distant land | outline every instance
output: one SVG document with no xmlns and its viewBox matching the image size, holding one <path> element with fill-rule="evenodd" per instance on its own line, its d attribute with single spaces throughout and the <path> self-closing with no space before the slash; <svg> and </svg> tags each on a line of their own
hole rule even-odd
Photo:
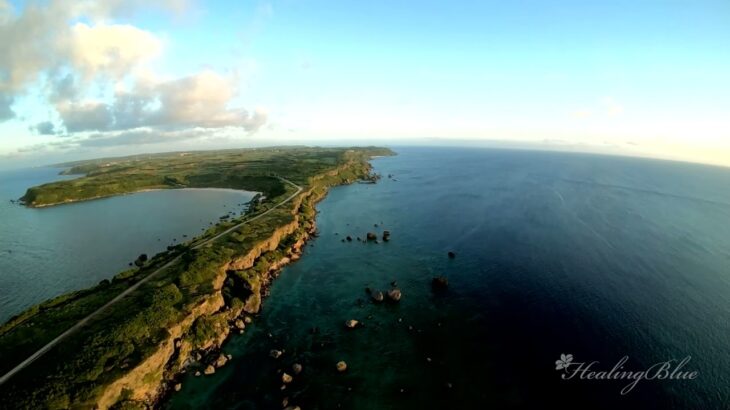
<svg viewBox="0 0 730 410">
<path fill-rule="evenodd" d="M 201 188 L 228 188 L 259 192 L 244 215 L 225 218 L 199 236 L 153 256 L 140 255 L 134 268 L 117 274 L 94 287 L 62 295 L 32 307 L 0 326 L 0 351 L 4 360 L 0 363 L 0 400 L 17 408 L 149 408 L 176 387 L 175 377 L 185 370 L 206 372 L 227 360 L 218 350 L 232 330 L 242 330 L 259 310 L 265 288 L 279 268 L 298 258 L 304 242 L 316 229 L 314 204 L 325 196 L 331 186 L 363 180 L 374 181 L 369 158 L 394 154 L 389 149 L 376 147 L 352 148 L 279 147 L 241 150 L 183 152 L 81 161 L 67 164 L 64 173 L 84 175 L 76 179 L 59 181 L 29 188 L 20 201 L 30 207 L 46 207 L 154 189 Z"/>
</svg>

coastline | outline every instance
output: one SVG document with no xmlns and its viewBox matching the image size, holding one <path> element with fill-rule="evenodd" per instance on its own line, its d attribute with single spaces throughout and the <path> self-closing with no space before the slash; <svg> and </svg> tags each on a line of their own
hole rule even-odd
<svg viewBox="0 0 730 410">
<path fill-rule="evenodd" d="M 58 323 L 54 316 L 65 312 L 78 312 L 78 306 L 88 306 L 90 298 L 103 298 L 149 276 L 150 269 L 158 269 L 162 264 L 165 271 L 124 298 L 112 309 L 108 309 L 54 349 L 55 353 L 33 364 L 2 386 L 0 397 L 16 402 L 20 408 L 31 408 L 39 403 L 51 408 L 65 408 L 71 406 L 93 406 L 107 408 L 123 405 L 146 407 L 162 403 L 175 389 L 181 375 L 191 371 L 205 371 L 214 362 L 221 363 L 220 349 L 234 331 L 243 329 L 261 309 L 261 302 L 268 294 L 268 288 L 284 266 L 300 258 L 304 246 L 311 237 L 316 235 L 316 204 L 326 196 L 330 187 L 375 178 L 371 173 L 370 151 L 363 150 L 340 163 L 299 177 L 299 183 L 305 187 L 297 191 L 286 206 L 276 209 L 270 205 L 293 192 L 291 188 L 276 198 L 252 205 L 253 218 L 264 217 L 256 223 L 242 226 L 233 222 L 221 222 L 202 235 L 152 258 L 148 267 L 119 274 L 110 282 L 64 298 L 50 305 L 46 302 L 26 312 L 0 334 L 0 346 L 9 353 L 7 341 L 17 339 L 27 328 L 38 329 L 51 338 L 64 321 L 45 329 L 48 323 Z M 88 365 L 82 363 L 69 374 L 65 367 L 69 358 L 80 354 L 91 359 Z M 116 345 L 126 346 L 130 341 L 141 354 L 113 353 Z M 100 337 L 113 339 L 96 347 L 94 340 Z M 88 366 L 93 365 L 105 368 L 100 374 Z M 222 238 L 214 243 L 206 240 Z M 132 325 L 132 331 L 123 330 Z"/>
</svg>

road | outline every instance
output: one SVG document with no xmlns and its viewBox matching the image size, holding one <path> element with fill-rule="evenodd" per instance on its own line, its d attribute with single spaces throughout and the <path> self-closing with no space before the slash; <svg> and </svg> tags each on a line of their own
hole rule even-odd
<svg viewBox="0 0 730 410">
<path fill-rule="evenodd" d="M 179 261 L 182 255 L 179 255 L 161 267 L 128 288 L 98 309 L 79 321 L 73 326 L 52 340 L 0 378 L 0 386 L 7 381 L 13 376 L 38 359 L 58 344 L 68 337 L 106 309 L 136 290 L 142 285 L 155 277 L 166 269 Z M 241 226 L 256 220 L 262 217 L 291 200 L 301 192 L 303 188 L 284 178 L 278 177 L 281 180 L 295 187 L 298 190 L 293 194 L 266 211 L 242 222 L 207 240 L 200 243 L 191 249 L 197 249 L 208 244 L 233 231 Z"/>
</svg>

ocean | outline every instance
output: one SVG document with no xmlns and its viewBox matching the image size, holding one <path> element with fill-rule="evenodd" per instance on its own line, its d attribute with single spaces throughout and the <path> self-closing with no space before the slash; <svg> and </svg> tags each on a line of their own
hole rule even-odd
<svg viewBox="0 0 730 410">
<path fill-rule="evenodd" d="M 165 406 L 171 409 L 205 408 L 264 409 L 296 405 L 304 409 L 372 409 L 573 408 L 726 408 L 730 400 L 730 223 L 730 169 L 664 161 L 582 154 L 478 149 L 397 147 L 398 156 L 374 159 L 373 164 L 383 178 L 376 185 L 358 184 L 333 188 L 318 207 L 319 237 L 309 243 L 301 260 L 284 268 L 272 286 L 261 313 L 242 335 L 235 335 L 223 348 L 234 360 L 211 376 L 187 375 Z M 372 302 L 365 288 L 388 290 L 394 281 L 403 294 L 400 302 Z M 392 240 L 378 243 L 341 242 L 346 235 L 363 238 L 370 231 L 380 234 L 389 229 Z M 634 379 L 606 379 L 613 366 L 627 375 L 645 373 L 626 394 L 621 393 Z M 282 389 L 281 375 L 299 362 L 304 370 Z M 447 291 L 432 290 L 432 277 L 448 277 Z M 556 369 L 560 355 L 573 355 L 568 369 Z M 360 327 L 348 330 L 343 323 L 351 318 L 362 322 Z M 268 356 L 271 348 L 285 352 L 278 360 Z M 343 374 L 334 367 L 340 359 L 348 364 Z M 603 371 L 604 376 L 579 372 L 574 369 Z M 660 373 L 664 361 L 671 366 Z"/>
<path fill-rule="evenodd" d="M 319 236 L 309 242 L 301 259 L 281 270 L 260 312 L 242 335 L 234 335 L 222 348 L 234 358 L 212 376 L 183 376 L 181 392 L 173 393 L 162 406 L 169 409 L 266 409 L 297 405 L 304 409 L 404 409 L 565 408 L 722 409 L 730 403 L 730 176 L 729 168 L 644 159 L 570 153 L 479 149 L 401 147 L 397 156 L 373 159 L 374 170 L 384 177 L 376 184 L 355 184 L 333 188 L 317 207 Z M 111 277 L 142 252 L 153 253 L 184 234 L 193 235 L 246 198 L 224 191 L 157 191 L 43 209 L 27 209 L 8 203 L 31 185 L 57 178 L 55 169 L 39 169 L 0 175 L 0 307 L 3 317 L 46 298 Z M 387 291 L 394 284 L 403 292 L 400 302 L 373 302 L 365 288 Z M 367 232 L 381 233 L 391 231 L 391 241 L 377 243 L 341 242 L 347 236 L 364 238 Z M 449 279 L 446 290 L 433 290 L 432 279 L 439 275 Z M 356 318 L 362 325 L 350 330 L 343 323 Z M 282 390 L 282 371 L 294 376 Z M 348 363 L 342 374 L 334 367 L 339 360 Z M 304 370 L 295 376 L 290 366 L 300 363 Z M 271 349 L 284 351 L 277 360 L 268 355 Z M 640 380 L 611 378 L 622 372 Z"/>
<path fill-rule="evenodd" d="M 60 169 L 47 167 L 0 172 L 0 323 L 31 306 L 64 293 L 89 287 L 126 269 L 142 253 L 152 255 L 165 250 L 168 245 L 186 241 L 219 221 L 219 217 L 231 211 L 238 213 L 246 209 L 248 205 L 241 205 L 251 200 L 255 193 L 243 191 L 211 189 L 186 189 L 153 191 L 44 208 L 31 209 L 9 201 L 22 197 L 28 187 L 56 180 L 74 178 L 59 175 Z"/>
</svg>

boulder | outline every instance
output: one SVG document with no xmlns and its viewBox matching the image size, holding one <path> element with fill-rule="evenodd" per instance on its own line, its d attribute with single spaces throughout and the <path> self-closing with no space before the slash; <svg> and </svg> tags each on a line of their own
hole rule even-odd
<svg viewBox="0 0 730 410">
<path fill-rule="evenodd" d="M 389 299 L 396 302 L 400 300 L 402 295 L 401 292 L 398 288 L 393 288 L 395 289 L 392 289 L 387 292 Z"/>
<path fill-rule="evenodd" d="M 444 276 L 437 276 L 439 277 L 434 277 L 432 280 L 432 287 L 437 290 L 443 290 L 447 288 L 448 286 L 448 279 Z"/>
<path fill-rule="evenodd" d="M 345 325 L 346 327 L 351 329 L 357 327 L 359 323 L 358 321 L 354 319 L 350 319 L 345 322 Z"/>
<path fill-rule="evenodd" d="M 249 316 L 244 316 L 244 320 L 243 318 L 245 324 L 249 324 L 252 323 L 252 318 Z"/>
<path fill-rule="evenodd" d="M 350 242 L 353 240 L 351 236 L 348 235 L 346 238 L 347 241 Z"/>
<path fill-rule="evenodd" d="M 211 365 L 209 365 L 205 368 L 204 373 L 206 375 L 211 375 L 215 373 L 215 368 Z"/>
<path fill-rule="evenodd" d="M 377 236 L 376 234 L 372 232 L 368 232 L 366 236 L 366 239 L 369 241 L 373 241 L 377 240 Z"/>
<path fill-rule="evenodd" d="M 345 361 L 339 361 L 336 365 L 338 372 L 343 372 L 347 370 L 347 365 Z"/>
<path fill-rule="evenodd" d="M 297 375 L 301 373 L 303 369 L 303 367 L 302 365 L 298 363 L 294 363 L 292 366 L 292 370 L 295 375 Z"/>
<path fill-rule="evenodd" d="M 242 330 L 245 328 L 245 324 L 243 320 L 239 319 L 237 319 L 234 323 L 234 325 L 237 329 Z"/>
<path fill-rule="evenodd" d="M 384 300 L 384 296 L 382 292 L 377 290 L 375 290 L 371 292 L 371 298 L 376 302 L 381 302 Z"/>
<path fill-rule="evenodd" d="M 227 363 L 228 359 L 225 355 L 221 354 L 214 363 L 215 367 L 219 368 L 223 366 Z"/>
<path fill-rule="evenodd" d="M 276 359 L 280 357 L 283 353 L 282 351 L 274 349 L 273 349 L 269 351 L 269 356 Z"/>
<path fill-rule="evenodd" d="M 449 251 L 448 253 L 448 257 L 452 259 L 456 257 L 456 255 L 453 251 Z"/>
<path fill-rule="evenodd" d="M 174 385 L 174 390 L 177 392 L 181 390 L 182 386 L 182 384 L 180 383 L 178 383 Z"/>
<path fill-rule="evenodd" d="M 390 231 L 386 230 L 385 230 L 382 237 L 384 241 L 389 241 L 390 237 Z"/>
<path fill-rule="evenodd" d="M 281 378 L 283 383 L 287 384 L 292 382 L 293 381 L 293 377 L 290 375 L 286 373 L 283 373 Z"/>
</svg>

